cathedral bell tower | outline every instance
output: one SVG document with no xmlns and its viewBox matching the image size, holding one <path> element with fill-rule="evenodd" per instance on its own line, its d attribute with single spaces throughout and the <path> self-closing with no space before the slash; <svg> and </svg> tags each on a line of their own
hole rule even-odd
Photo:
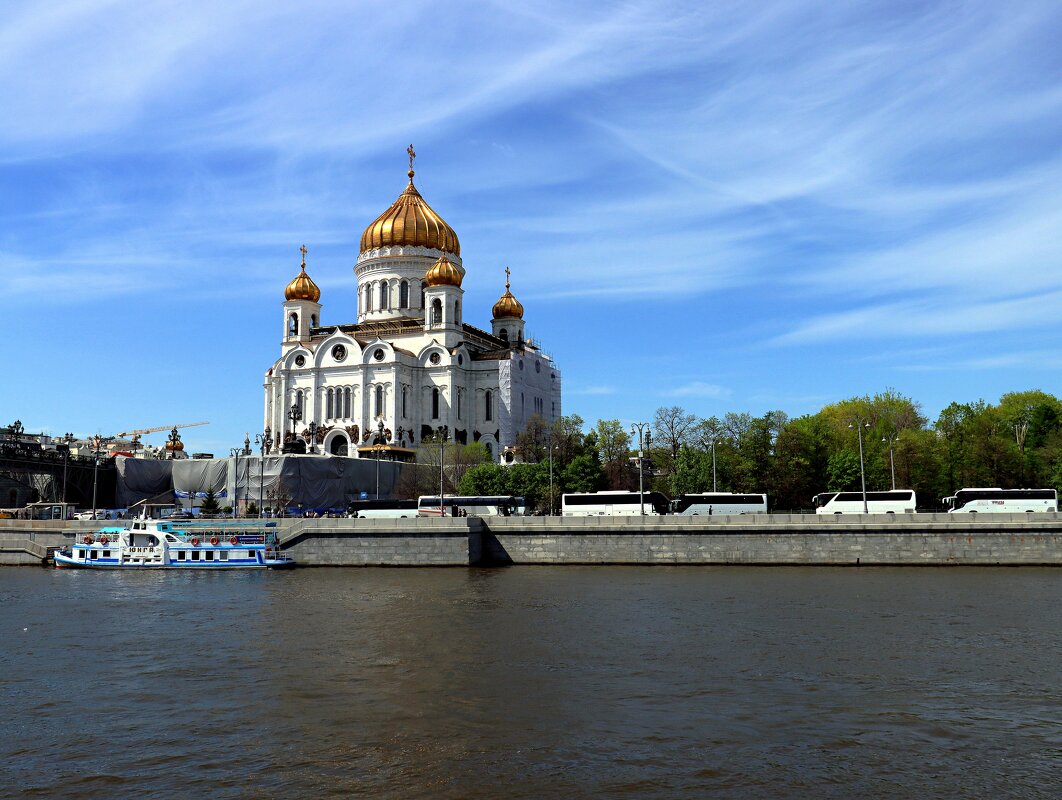
<svg viewBox="0 0 1062 800">
<path fill-rule="evenodd" d="M 304 244 L 300 249 L 302 256 L 301 271 L 287 286 L 284 293 L 285 301 L 283 305 L 284 325 L 283 341 L 286 347 L 309 341 L 311 329 L 320 325 L 320 290 L 306 272 L 306 257 L 307 249 Z"/>
<path fill-rule="evenodd" d="M 524 322 L 523 317 L 524 309 L 522 305 L 510 291 L 510 270 L 506 266 L 505 271 L 506 275 L 505 292 L 494 305 L 492 311 L 492 331 L 494 335 L 508 342 L 510 346 L 522 347 L 524 340 Z"/>
<path fill-rule="evenodd" d="M 442 334 L 437 337 L 445 347 L 454 347 L 461 338 L 463 291 L 461 287 L 463 274 L 461 270 L 443 254 L 424 275 L 424 332 L 430 334 Z"/>
</svg>

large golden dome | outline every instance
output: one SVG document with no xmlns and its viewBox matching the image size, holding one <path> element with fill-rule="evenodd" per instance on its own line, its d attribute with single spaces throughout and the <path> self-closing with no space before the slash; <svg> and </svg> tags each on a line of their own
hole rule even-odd
<svg viewBox="0 0 1062 800">
<path fill-rule="evenodd" d="M 524 308 L 521 304 L 510 291 L 509 270 L 510 269 L 506 268 L 506 291 L 493 306 L 492 310 L 493 318 L 498 319 L 506 318 L 523 319 Z"/>
<path fill-rule="evenodd" d="M 320 297 L 320 290 L 308 275 L 306 271 L 305 255 L 306 251 L 305 244 L 300 249 L 302 253 L 301 272 L 286 286 L 284 294 L 286 300 L 308 300 L 317 304 Z"/>
<path fill-rule="evenodd" d="M 460 256 L 460 244 L 455 232 L 424 200 L 413 184 L 414 171 L 411 164 L 415 155 L 411 145 L 408 151 L 410 155 L 409 185 L 390 207 L 365 229 L 360 242 L 360 251 L 364 252 L 378 248 L 396 246 L 418 246 L 440 250 L 456 256 Z"/>
<path fill-rule="evenodd" d="M 451 286 L 460 287 L 462 282 L 463 276 L 456 266 L 444 256 L 438 259 L 426 273 L 424 279 L 427 286 L 432 287 L 447 285 Z"/>
</svg>

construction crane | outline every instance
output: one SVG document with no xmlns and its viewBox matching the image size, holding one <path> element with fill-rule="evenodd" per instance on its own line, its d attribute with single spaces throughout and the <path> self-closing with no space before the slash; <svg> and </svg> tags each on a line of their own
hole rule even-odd
<svg viewBox="0 0 1062 800">
<path fill-rule="evenodd" d="M 139 444 L 141 435 L 168 430 L 191 427 L 209 424 L 209 422 L 200 422 L 171 425 L 158 426 L 145 429 L 138 429 L 116 434 L 116 437 L 123 437 L 132 436 L 131 442 L 135 445 Z"/>
</svg>

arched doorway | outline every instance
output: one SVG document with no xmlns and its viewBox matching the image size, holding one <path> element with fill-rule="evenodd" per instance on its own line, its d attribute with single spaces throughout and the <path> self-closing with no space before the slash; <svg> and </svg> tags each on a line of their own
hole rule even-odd
<svg viewBox="0 0 1062 800">
<path fill-rule="evenodd" d="M 348 452 L 348 443 L 345 437 L 340 435 L 333 438 L 329 444 L 329 454 L 337 456 L 347 456 Z"/>
</svg>

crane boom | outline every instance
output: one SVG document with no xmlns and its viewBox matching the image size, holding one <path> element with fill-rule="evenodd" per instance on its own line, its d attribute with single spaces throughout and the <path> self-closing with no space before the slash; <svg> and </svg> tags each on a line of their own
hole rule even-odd
<svg viewBox="0 0 1062 800">
<path fill-rule="evenodd" d="M 138 437 L 141 435 L 177 428 L 185 428 L 209 424 L 209 422 L 204 421 L 202 422 L 188 423 L 182 424 L 158 426 L 144 429 L 138 429 L 116 434 L 117 437 L 135 436 Z"/>
</svg>

